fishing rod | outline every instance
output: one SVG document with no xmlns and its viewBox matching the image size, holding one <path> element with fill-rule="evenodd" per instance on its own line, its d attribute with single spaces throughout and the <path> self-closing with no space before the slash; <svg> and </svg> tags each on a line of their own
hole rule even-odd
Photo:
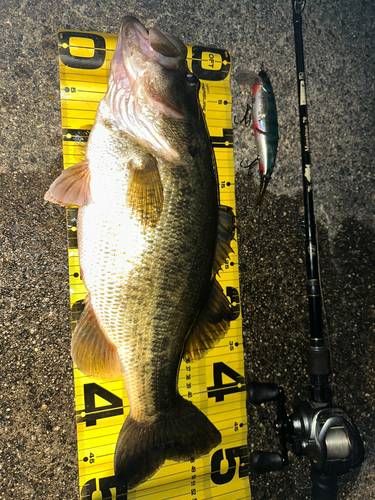
<svg viewBox="0 0 375 500">
<path fill-rule="evenodd" d="M 291 445 L 296 456 L 306 455 L 311 461 L 312 500 L 337 500 L 337 476 L 347 473 L 350 469 L 360 465 L 364 456 L 363 444 L 351 417 L 342 409 L 332 405 L 332 391 L 329 384 L 330 366 L 330 351 L 324 343 L 322 313 L 322 297 L 320 284 L 319 263 L 311 177 L 311 165 L 306 90 L 302 32 L 302 12 L 305 8 L 306 0 L 292 0 L 297 74 L 303 184 L 304 202 L 304 217 L 302 226 L 305 230 L 305 246 L 310 329 L 310 337 L 307 349 L 307 370 L 310 380 L 307 392 L 308 400 L 298 400 L 292 414 L 288 417 L 285 407 L 285 395 L 283 389 L 274 384 L 254 382 L 248 384 L 248 392 L 251 403 L 258 404 L 273 401 L 277 401 L 277 416 L 275 428 L 279 436 L 281 452 L 272 452 L 256 451 L 251 454 L 251 466 L 256 473 L 264 473 L 281 469 L 288 463 L 287 444 Z"/>
</svg>

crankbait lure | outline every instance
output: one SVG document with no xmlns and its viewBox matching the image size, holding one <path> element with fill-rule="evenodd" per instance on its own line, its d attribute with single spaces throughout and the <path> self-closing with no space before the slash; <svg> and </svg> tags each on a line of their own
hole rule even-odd
<svg viewBox="0 0 375 500">
<path fill-rule="evenodd" d="M 276 158 L 278 143 L 278 126 L 276 106 L 276 102 L 271 83 L 266 73 L 262 70 L 256 78 L 254 84 L 252 94 L 252 111 L 253 127 L 258 155 L 257 160 L 259 162 L 260 182 L 260 189 L 256 204 L 259 208 L 263 201 L 266 190 L 274 168 Z"/>
<path fill-rule="evenodd" d="M 251 108 L 254 134 L 256 143 L 257 153 L 257 157 L 251 164 L 246 166 L 250 171 L 257 162 L 259 164 L 260 180 L 260 189 L 256 204 L 259 208 L 262 205 L 266 190 L 274 168 L 278 144 L 278 126 L 276 106 L 276 102 L 271 83 L 265 71 L 261 70 L 259 74 L 251 71 L 243 71 L 237 74 L 236 78 L 239 83 L 243 83 L 250 84 L 252 88 L 252 103 Z M 243 123 L 247 126 L 251 125 L 248 116 L 250 108 L 248 103 L 244 118 L 238 124 Z"/>
</svg>

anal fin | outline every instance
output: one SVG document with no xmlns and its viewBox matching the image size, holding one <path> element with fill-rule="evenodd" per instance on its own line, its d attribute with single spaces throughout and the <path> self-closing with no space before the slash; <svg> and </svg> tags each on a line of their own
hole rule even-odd
<svg viewBox="0 0 375 500">
<path fill-rule="evenodd" d="M 121 374 L 121 365 L 116 346 L 110 341 L 101 326 L 93 310 L 89 296 L 85 302 L 85 308 L 77 324 L 73 334 L 71 348 L 71 354 L 74 362 L 81 371 L 88 376 L 111 379 L 118 378 Z"/>
</svg>

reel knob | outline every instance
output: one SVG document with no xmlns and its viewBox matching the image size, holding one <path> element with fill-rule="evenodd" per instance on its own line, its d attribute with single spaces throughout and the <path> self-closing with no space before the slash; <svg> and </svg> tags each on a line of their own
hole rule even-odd
<svg viewBox="0 0 375 500">
<path fill-rule="evenodd" d="M 255 451 L 250 454 L 250 466 L 256 473 L 261 474 L 282 469 L 285 465 L 285 461 L 280 453 L 274 452 Z"/>
<path fill-rule="evenodd" d="M 272 401 L 276 401 L 279 399 L 280 393 L 279 389 L 277 385 L 273 383 L 268 383 L 252 382 L 247 385 L 247 392 L 251 403 L 255 404 L 259 404 Z"/>
</svg>

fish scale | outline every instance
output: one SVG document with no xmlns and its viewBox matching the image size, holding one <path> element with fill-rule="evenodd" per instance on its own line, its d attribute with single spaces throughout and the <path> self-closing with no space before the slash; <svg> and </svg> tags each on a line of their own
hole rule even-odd
<svg viewBox="0 0 375 500">
<path fill-rule="evenodd" d="M 216 181 L 213 170 L 210 181 L 203 184 L 201 171 L 187 166 L 164 164 L 160 162 L 160 172 L 164 188 L 164 210 L 158 228 L 148 234 L 147 251 L 139 255 L 134 267 L 149 271 L 129 275 L 127 282 L 117 281 L 118 290 L 108 294 L 108 281 L 113 276 L 123 275 L 125 271 L 118 266 L 118 253 L 122 253 L 118 234 L 112 234 L 105 219 L 102 224 L 95 204 L 86 206 L 79 214 L 79 232 L 83 241 L 80 260 L 84 269 L 85 279 L 94 307 L 110 339 L 118 346 L 119 356 L 124 370 L 139 363 L 141 367 L 140 371 L 133 370 L 125 378 L 126 387 L 132 403 L 132 416 L 143 415 L 156 415 L 168 405 L 163 390 L 161 401 L 156 400 L 160 391 L 152 391 L 153 385 L 175 387 L 175 375 L 182 354 L 175 350 L 174 337 L 181 345 L 195 317 L 198 303 L 202 301 L 202 292 L 195 294 L 197 280 L 209 282 L 207 276 L 202 276 L 202 267 L 210 277 L 216 238 L 215 231 L 217 215 L 217 200 L 211 195 L 216 193 Z M 133 333 L 138 323 L 149 326 L 154 325 L 154 330 L 169 331 L 168 338 L 175 356 L 158 347 L 158 342 L 149 343 L 149 337 L 159 339 L 158 334 L 151 331 L 141 335 Z M 131 224 L 128 218 L 126 200 L 126 184 L 123 193 L 118 193 L 120 201 L 114 201 L 116 208 L 107 210 L 116 214 L 116 219 L 126 219 L 118 227 Z M 210 198 L 211 213 L 201 213 L 201 209 L 189 212 L 191 203 L 180 191 L 187 187 L 196 194 L 200 191 L 200 198 L 195 198 L 195 205 L 204 207 L 205 199 Z M 92 248 L 102 264 L 102 276 L 96 276 L 96 263 L 91 266 L 91 255 L 86 256 L 85 251 Z M 189 263 L 181 262 L 181 245 L 194 248 L 195 254 L 189 251 Z M 119 301 L 115 302 L 108 308 L 109 301 L 115 295 L 126 298 L 126 307 Z M 143 370 L 146 361 L 155 366 L 163 365 L 163 370 Z M 103 137 L 102 129 L 97 127 L 89 141 L 95 141 L 96 134 Z M 107 178 L 111 176 L 108 168 L 96 170 Z M 150 296 L 141 308 L 138 296 Z M 170 360 L 170 376 L 168 380 L 165 360 Z M 103 230 L 103 235 L 97 231 L 93 233 L 90 229 L 95 225 Z M 178 308 L 179 297 L 183 297 L 183 308 Z M 93 180 L 99 185 L 104 185 L 105 179 Z M 175 399 L 175 390 L 169 390 L 170 398 Z M 117 180 L 120 174 L 114 171 L 113 176 Z M 100 302 L 96 306 L 96 296 L 100 297 Z M 134 344 L 133 350 L 129 350 L 129 343 Z M 89 269 L 93 270 L 93 283 Z M 155 311 L 159 319 L 155 324 Z M 87 155 L 91 156 L 90 144 Z M 207 263 L 202 262 L 207 255 Z M 85 234 L 85 225 L 89 230 Z M 133 224 L 137 229 L 137 221 Z M 191 240 L 193 234 L 196 241 Z M 126 146 L 131 149 L 131 143 Z"/>
</svg>

